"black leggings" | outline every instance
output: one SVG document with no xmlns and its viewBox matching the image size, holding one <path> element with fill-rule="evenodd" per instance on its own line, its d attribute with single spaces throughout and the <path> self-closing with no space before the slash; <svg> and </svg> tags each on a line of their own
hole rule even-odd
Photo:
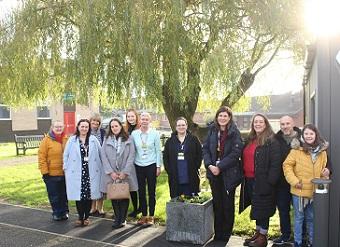
<svg viewBox="0 0 340 247">
<path fill-rule="evenodd" d="M 91 208 L 92 200 L 83 200 L 79 201 L 76 201 L 76 206 L 79 217 L 79 220 L 85 220 L 89 218 L 89 216 Z"/>
<path fill-rule="evenodd" d="M 132 204 L 133 206 L 133 210 L 136 212 L 138 209 L 138 198 L 137 191 L 130 191 L 130 195 Z"/>
</svg>

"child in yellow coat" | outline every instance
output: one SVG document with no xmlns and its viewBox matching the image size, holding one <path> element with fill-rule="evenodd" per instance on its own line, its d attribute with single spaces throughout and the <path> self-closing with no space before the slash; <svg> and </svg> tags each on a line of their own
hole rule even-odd
<svg viewBox="0 0 340 247">
<path fill-rule="evenodd" d="M 307 230 L 309 238 L 309 244 L 312 245 L 313 235 L 313 195 L 314 187 L 311 181 L 313 178 L 328 177 L 330 172 L 328 168 L 326 168 L 327 162 L 327 155 L 326 150 L 328 147 L 328 143 L 323 139 L 322 139 L 318 130 L 313 124 L 306 124 L 302 131 L 302 135 L 303 143 L 301 147 L 299 144 L 293 147 L 283 164 L 283 170 L 286 179 L 291 186 L 290 192 L 291 190 L 294 212 L 294 246 L 302 246 L 302 227 L 304 219 L 306 220 Z"/>
</svg>

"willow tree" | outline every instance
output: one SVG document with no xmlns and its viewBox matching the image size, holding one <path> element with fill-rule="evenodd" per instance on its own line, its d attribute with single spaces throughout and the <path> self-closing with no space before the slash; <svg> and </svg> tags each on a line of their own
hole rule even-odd
<svg viewBox="0 0 340 247">
<path fill-rule="evenodd" d="M 156 104 L 161 104 L 170 122 L 179 116 L 185 116 L 191 124 L 202 90 L 205 92 L 204 97 L 220 97 L 223 105 L 233 105 L 252 84 L 257 73 L 269 63 L 280 48 L 296 42 L 300 12 L 300 1 L 292 0 L 232 0 L 77 0 L 23 0 L 21 6 L 0 24 L 0 79 L 1 101 L 10 104 L 19 104 L 52 98 L 61 99 L 64 92 L 70 92 L 76 95 L 77 102 L 85 102 L 96 95 L 108 97 L 111 102 L 123 101 L 129 103 L 132 97 Z"/>
</svg>

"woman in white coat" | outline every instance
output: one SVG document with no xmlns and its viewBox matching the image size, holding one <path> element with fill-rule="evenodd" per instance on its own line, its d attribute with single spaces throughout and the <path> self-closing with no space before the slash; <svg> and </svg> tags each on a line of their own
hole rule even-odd
<svg viewBox="0 0 340 247">
<path fill-rule="evenodd" d="M 106 193 L 107 184 L 117 180 L 124 180 L 128 181 L 130 191 L 138 191 L 138 186 L 137 179 L 134 165 L 135 151 L 134 143 L 128 136 L 122 125 L 121 121 L 117 119 L 112 119 L 109 124 L 108 134 L 104 141 L 101 151 L 102 160 L 103 162 L 104 174 L 101 191 Z M 119 200 L 111 200 L 113 209 L 115 214 L 115 220 L 112 226 L 115 229 L 124 227 L 126 223 L 126 219 L 129 203 L 129 199 L 123 199 Z"/>
<path fill-rule="evenodd" d="M 78 122 L 75 134 L 68 140 L 64 153 L 64 163 L 63 167 L 65 174 L 67 196 L 68 200 L 75 200 L 79 219 L 75 222 L 76 226 L 86 226 L 90 224 L 89 220 L 89 216 L 92 200 L 101 198 L 100 186 L 101 168 L 100 149 L 101 147 L 99 142 L 96 137 L 91 135 L 89 119 L 82 119 Z"/>
</svg>

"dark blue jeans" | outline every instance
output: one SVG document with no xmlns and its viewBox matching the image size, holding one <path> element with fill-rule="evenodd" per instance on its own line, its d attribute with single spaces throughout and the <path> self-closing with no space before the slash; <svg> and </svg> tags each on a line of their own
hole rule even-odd
<svg viewBox="0 0 340 247">
<path fill-rule="evenodd" d="M 63 176 L 50 176 L 48 177 L 43 179 L 45 183 L 47 190 L 49 201 L 51 205 L 53 213 L 51 214 L 60 217 L 64 215 L 69 212 L 68 206 L 68 202 L 66 192 L 65 177 Z"/>
<path fill-rule="evenodd" d="M 280 223 L 280 227 L 281 233 L 283 237 L 288 239 L 290 237 L 291 233 L 291 221 L 290 217 L 291 201 L 290 187 L 288 186 L 278 186 L 276 193 L 276 203 L 279 213 Z"/>
</svg>

